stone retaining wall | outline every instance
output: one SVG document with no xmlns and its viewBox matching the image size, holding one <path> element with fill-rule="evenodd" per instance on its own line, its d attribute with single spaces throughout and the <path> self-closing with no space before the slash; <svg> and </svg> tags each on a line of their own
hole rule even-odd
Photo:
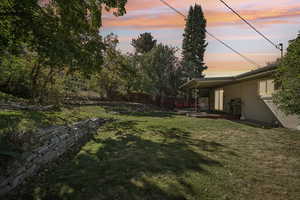
<svg viewBox="0 0 300 200">
<path fill-rule="evenodd" d="M 42 145 L 38 145 L 33 151 L 23 153 L 22 159 L 16 161 L 9 167 L 7 171 L 4 175 L 0 176 L 0 196 L 4 195 L 13 189 L 20 184 L 24 182 L 25 179 L 33 175 L 45 164 L 54 160 L 67 151 L 78 144 L 86 138 L 96 132 L 98 127 L 107 122 L 107 120 L 101 119 L 90 119 L 81 121 L 70 126 L 59 126 L 41 130 L 34 134 L 34 142 Z"/>
<path fill-rule="evenodd" d="M 6 103 L 0 102 L 0 109 L 16 110 L 20 110 L 37 111 L 50 111 L 54 109 L 54 107 L 53 105 L 43 106 L 33 105 L 21 104 L 12 102 Z"/>
</svg>

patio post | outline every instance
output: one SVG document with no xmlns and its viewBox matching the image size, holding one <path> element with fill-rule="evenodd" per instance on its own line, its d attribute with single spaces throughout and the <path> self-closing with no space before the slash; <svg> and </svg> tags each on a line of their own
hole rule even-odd
<svg viewBox="0 0 300 200">
<path fill-rule="evenodd" d="M 197 112 L 197 96 L 198 98 L 197 88 L 195 88 L 194 90 L 195 100 L 194 104 L 195 102 L 195 112 Z"/>
</svg>

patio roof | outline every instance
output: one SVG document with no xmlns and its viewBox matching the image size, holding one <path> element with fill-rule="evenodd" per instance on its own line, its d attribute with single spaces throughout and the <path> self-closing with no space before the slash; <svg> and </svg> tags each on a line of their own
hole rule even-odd
<svg viewBox="0 0 300 200">
<path fill-rule="evenodd" d="M 205 78 L 193 79 L 187 82 L 180 87 L 182 88 L 207 88 L 220 86 L 230 82 L 234 81 L 234 77 L 212 77 L 210 78 Z"/>
<path fill-rule="evenodd" d="M 275 65 L 272 65 L 264 67 L 258 69 L 243 73 L 235 76 L 225 77 L 216 77 L 200 78 L 196 78 L 188 81 L 180 87 L 183 89 L 202 88 L 212 88 L 228 84 L 237 82 L 238 81 L 246 80 L 254 78 L 258 78 L 264 76 L 270 75 L 270 74 L 274 73 L 275 70 L 277 66 Z"/>
</svg>

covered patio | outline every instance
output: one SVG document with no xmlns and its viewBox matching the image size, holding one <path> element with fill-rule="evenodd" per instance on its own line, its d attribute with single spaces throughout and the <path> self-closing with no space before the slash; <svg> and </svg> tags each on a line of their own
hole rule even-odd
<svg viewBox="0 0 300 200">
<path fill-rule="evenodd" d="M 186 98 L 187 101 L 190 101 L 193 97 L 193 106 L 188 110 L 180 110 L 179 113 L 184 114 L 188 116 L 200 118 L 211 118 L 216 119 L 221 118 L 225 119 L 234 120 L 240 119 L 241 115 L 241 103 L 239 98 L 233 99 L 226 103 L 227 104 L 225 107 L 224 96 L 224 92 L 222 87 L 232 83 L 236 80 L 235 77 L 213 77 L 209 78 L 203 78 L 193 79 L 189 81 L 180 87 L 186 92 L 189 97 Z"/>
<path fill-rule="evenodd" d="M 222 119 L 235 120 L 239 120 L 239 117 L 235 116 L 234 115 L 220 112 L 212 111 L 205 111 L 201 112 L 197 111 L 177 110 L 177 113 L 181 115 L 184 115 L 188 117 L 202 118 L 217 119 Z"/>
</svg>

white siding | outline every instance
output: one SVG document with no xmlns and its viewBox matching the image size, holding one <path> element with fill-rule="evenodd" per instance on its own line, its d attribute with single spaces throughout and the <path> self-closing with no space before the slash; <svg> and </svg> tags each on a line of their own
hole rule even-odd
<svg viewBox="0 0 300 200">
<path fill-rule="evenodd" d="M 242 116 L 250 120 L 259 121 L 268 123 L 272 123 L 276 118 L 272 112 L 262 100 L 260 95 L 259 94 L 262 89 L 263 92 L 263 86 L 267 84 L 266 82 L 260 82 L 260 80 L 251 80 L 249 81 L 245 81 L 238 83 L 226 86 L 223 87 L 224 91 L 224 106 L 225 106 L 224 110 L 227 112 L 231 111 L 230 110 L 229 105 L 230 100 L 236 98 L 240 98 L 242 101 Z"/>
</svg>

